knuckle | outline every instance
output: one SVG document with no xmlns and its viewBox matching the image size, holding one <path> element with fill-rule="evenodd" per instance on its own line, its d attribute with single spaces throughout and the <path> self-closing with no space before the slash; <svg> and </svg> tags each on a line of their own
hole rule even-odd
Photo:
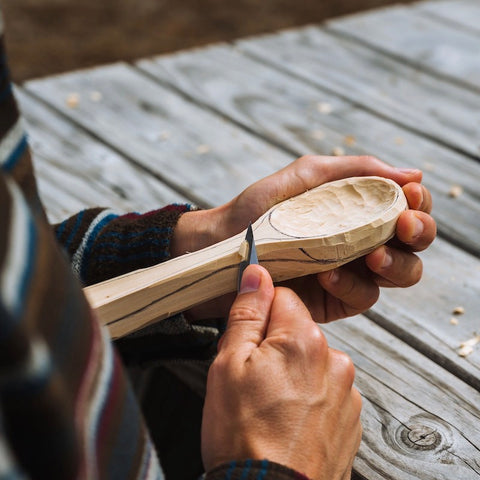
<svg viewBox="0 0 480 480">
<path fill-rule="evenodd" d="M 360 162 L 366 167 L 372 167 L 378 164 L 379 163 L 379 159 L 372 155 L 363 155 L 359 157 Z"/>
<path fill-rule="evenodd" d="M 355 367 L 353 361 L 350 356 L 343 352 L 335 350 L 331 350 L 331 354 L 334 358 L 335 364 L 338 370 L 338 373 L 346 384 L 352 386 L 355 378 Z"/>
<path fill-rule="evenodd" d="M 230 312 L 229 319 L 231 323 L 239 323 L 245 321 L 260 321 L 263 319 L 263 315 L 257 307 L 250 305 L 245 304 L 241 305 L 234 305 Z"/>
<path fill-rule="evenodd" d="M 220 352 L 215 358 L 212 363 L 209 369 L 209 375 L 220 375 L 224 372 L 229 370 L 230 363 L 229 356 L 224 354 L 225 353 Z"/>
<path fill-rule="evenodd" d="M 359 419 L 357 420 L 360 421 L 360 417 L 362 409 L 362 405 L 363 401 L 360 392 L 354 387 L 352 387 L 351 396 L 352 394 L 352 403 L 355 416 Z"/>
<path fill-rule="evenodd" d="M 328 351 L 328 344 L 325 336 L 318 326 L 318 325 L 312 322 L 312 327 L 308 329 L 304 332 L 304 336 L 303 349 L 306 357 L 313 361 L 317 361 L 322 359 Z"/>
</svg>

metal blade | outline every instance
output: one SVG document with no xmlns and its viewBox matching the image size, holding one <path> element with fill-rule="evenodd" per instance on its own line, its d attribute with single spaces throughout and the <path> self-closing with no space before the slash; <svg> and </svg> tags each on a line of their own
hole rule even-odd
<svg viewBox="0 0 480 480">
<path fill-rule="evenodd" d="M 253 230 L 250 223 L 246 235 L 245 240 L 247 244 L 248 251 L 247 252 L 246 259 L 240 262 L 239 267 L 239 271 L 237 285 L 237 291 L 239 291 L 244 270 L 245 270 L 248 265 L 253 264 L 258 264 L 258 260 L 254 238 L 253 234 Z"/>
</svg>

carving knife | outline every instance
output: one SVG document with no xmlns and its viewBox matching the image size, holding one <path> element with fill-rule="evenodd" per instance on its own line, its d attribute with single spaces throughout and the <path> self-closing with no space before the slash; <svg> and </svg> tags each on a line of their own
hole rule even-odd
<svg viewBox="0 0 480 480">
<path fill-rule="evenodd" d="M 243 259 L 239 265 L 238 279 L 237 286 L 237 291 L 239 291 L 244 271 L 248 265 L 253 264 L 258 264 L 258 260 L 253 233 L 252 227 L 250 222 L 245 239 L 242 243 L 242 248 L 241 248 Z"/>
</svg>

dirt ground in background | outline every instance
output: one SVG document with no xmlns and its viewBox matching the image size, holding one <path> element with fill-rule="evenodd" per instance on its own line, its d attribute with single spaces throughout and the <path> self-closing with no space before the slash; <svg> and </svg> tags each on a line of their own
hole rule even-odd
<svg viewBox="0 0 480 480">
<path fill-rule="evenodd" d="M 7 49 L 13 78 L 17 83 L 28 79 L 120 60 L 131 61 L 139 58 L 241 37 L 273 31 L 284 28 L 320 22 L 328 18 L 395 3 L 395 0 L 85 0 L 78 2 L 71 0 L 2 0 L 1 5 L 4 11 Z"/>
</svg>

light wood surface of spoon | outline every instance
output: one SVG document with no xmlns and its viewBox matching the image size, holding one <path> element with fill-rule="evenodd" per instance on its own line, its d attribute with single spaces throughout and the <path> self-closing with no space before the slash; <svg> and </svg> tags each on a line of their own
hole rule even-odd
<svg viewBox="0 0 480 480">
<path fill-rule="evenodd" d="M 324 184 L 274 206 L 252 225 L 259 261 L 270 273 L 275 282 L 333 269 L 368 253 L 394 236 L 397 218 L 407 207 L 407 201 L 400 186 L 391 180 L 379 177 L 353 177 Z M 245 231 L 207 248 L 178 257 L 149 268 L 139 270 L 87 287 L 84 291 L 90 304 L 96 311 L 102 323 L 108 326 L 112 338 L 118 338 L 211 299 L 235 290 Z"/>
</svg>

